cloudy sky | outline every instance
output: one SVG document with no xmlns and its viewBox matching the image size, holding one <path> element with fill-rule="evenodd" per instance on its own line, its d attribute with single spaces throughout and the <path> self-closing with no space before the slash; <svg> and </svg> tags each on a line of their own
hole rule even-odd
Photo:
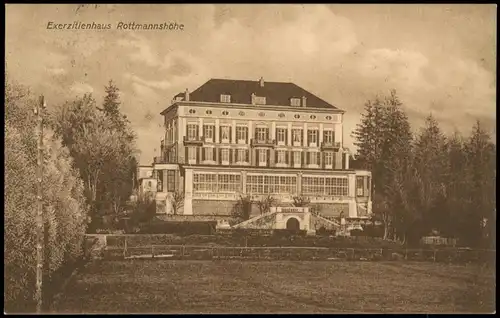
<svg viewBox="0 0 500 318">
<path fill-rule="evenodd" d="M 30 86 L 34 93 L 45 95 L 51 106 L 90 91 L 101 101 L 104 85 L 112 78 L 121 90 L 122 106 L 137 132 L 142 164 L 150 163 L 163 135 L 160 112 L 168 106 L 173 95 L 188 88 L 192 91 L 211 78 L 223 78 L 256 80 L 261 77 L 270 81 L 291 81 L 346 111 L 344 134 L 349 146 L 353 139 L 348 136 L 358 121 L 365 101 L 379 94 L 385 94 L 396 88 L 414 127 L 421 125 L 424 118 L 431 113 L 439 120 L 444 130 L 450 132 L 457 130 L 467 134 L 477 118 L 492 132 L 496 132 L 496 7 L 492 5 L 214 5 L 103 5 L 79 8 L 75 5 L 11 5 L 6 5 L 6 58 L 8 75 L 20 83 Z M 185 26 L 183 31 L 133 31 L 115 30 L 119 21 L 142 23 L 176 22 Z M 112 30 L 47 30 L 49 21 L 57 23 L 112 23 Z"/>
</svg>

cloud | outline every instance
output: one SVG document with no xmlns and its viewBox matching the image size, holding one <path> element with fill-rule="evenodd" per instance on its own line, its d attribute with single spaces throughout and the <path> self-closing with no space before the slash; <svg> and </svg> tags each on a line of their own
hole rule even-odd
<svg viewBox="0 0 500 318">
<path fill-rule="evenodd" d="M 76 82 L 72 84 L 70 88 L 71 91 L 78 95 L 81 95 L 94 92 L 94 88 L 90 85 L 86 83 L 78 82 Z"/>
</svg>

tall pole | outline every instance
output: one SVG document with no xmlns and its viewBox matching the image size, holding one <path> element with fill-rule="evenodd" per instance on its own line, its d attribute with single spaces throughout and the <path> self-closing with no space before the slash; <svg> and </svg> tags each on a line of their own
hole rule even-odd
<svg viewBox="0 0 500 318">
<path fill-rule="evenodd" d="M 42 194 L 42 184 L 43 168 L 42 164 L 43 160 L 42 154 L 43 148 L 43 121 L 41 113 L 45 105 L 43 94 L 35 108 L 35 113 L 37 117 L 37 168 L 36 172 L 37 178 L 37 198 L 36 233 L 36 237 L 37 241 L 36 246 L 36 258 L 37 262 L 36 271 L 36 292 L 35 296 L 37 313 L 42 313 L 42 287 L 43 265 L 43 217 Z"/>
</svg>

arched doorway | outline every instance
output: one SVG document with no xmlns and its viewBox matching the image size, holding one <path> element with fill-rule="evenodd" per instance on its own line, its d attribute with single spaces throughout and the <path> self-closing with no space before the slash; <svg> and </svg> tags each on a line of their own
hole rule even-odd
<svg viewBox="0 0 500 318">
<path fill-rule="evenodd" d="M 293 218 L 288 219 L 287 223 L 286 224 L 286 229 L 288 230 L 292 230 L 296 231 L 300 230 L 300 223 L 297 219 L 292 217 Z"/>
</svg>

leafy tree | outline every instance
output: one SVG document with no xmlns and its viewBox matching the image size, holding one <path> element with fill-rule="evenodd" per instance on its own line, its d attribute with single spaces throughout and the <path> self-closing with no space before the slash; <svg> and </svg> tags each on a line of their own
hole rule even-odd
<svg viewBox="0 0 500 318">
<path fill-rule="evenodd" d="M 98 109 L 96 102 L 91 95 L 87 95 L 65 104 L 54 114 L 52 122 L 58 135 L 62 137 L 64 144 L 71 150 L 71 155 L 75 160 L 75 165 L 78 169 L 85 183 L 87 199 L 92 208 L 92 221 L 96 222 L 105 215 L 110 215 L 116 220 L 123 210 L 133 190 L 133 175 L 136 170 L 137 164 L 135 157 L 135 137 L 125 117 L 120 114 L 118 90 L 110 80 L 110 85 L 105 88 L 107 93 L 102 108 Z"/>
<path fill-rule="evenodd" d="M 33 304 L 36 262 L 36 226 L 35 222 L 36 182 L 36 136 L 34 132 L 35 124 L 33 111 L 36 101 L 30 94 L 28 90 L 15 84 L 8 83 L 5 95 L 6 122 L 4 127 L 5 137 L 5 193 L 4 218 L 5 228 L 4 259 L 5 269 L 4 273 L 6 310 L 10 311 L 25 310 L 29 311 Z M 45 261 L 44 274 L 46 278 L 50 278 L 51 274 L 65 264 L 69 263 L 82 254 L 82 244 L 86 227 L 87 207 L 85 203 L 83 184 L 77 172 L 73 167 L 69 152 L 53 134 L 49 128 L 45 126 L 44 133 L 42 194 L 45 229 L 44 257 Z"/>
</svg>

